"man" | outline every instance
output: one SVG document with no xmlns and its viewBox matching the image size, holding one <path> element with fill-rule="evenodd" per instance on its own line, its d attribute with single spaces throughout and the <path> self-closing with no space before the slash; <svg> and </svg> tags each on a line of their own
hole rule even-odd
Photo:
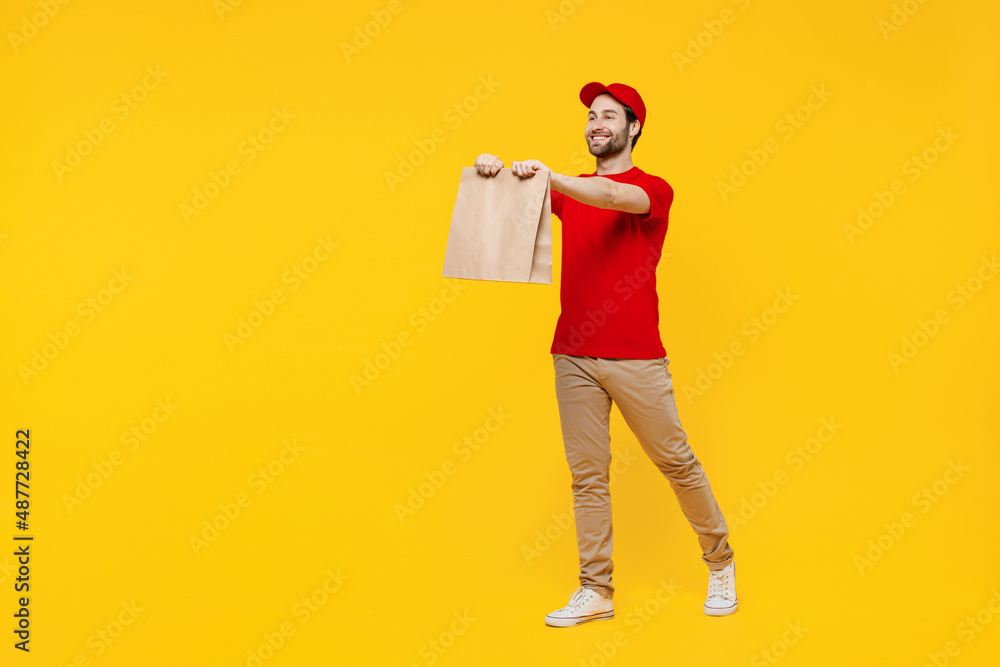
<svg viewBox="0 0 1000 667">
<path fill-rule="evenodd" d="M 691 450 L 678 418 L 666 353 L 659 336 L 655 270 L 662 251 L 674 191 L 664 179 L 647 174 L 632 164 L 632 151 L 645 125 L 646 108 L 637 91 L 628 85 L 589 83 L 581 89 L 580 98 L 589 111 L 584 135 L 596 163 L 596 172 L 575 177 L 553 172 L 537 159 L 511 163 L 515 175 L 528 179 L 543 169 L 549 171 L 552 211 L 562 222 L 561 311 L 551 349 L 564 446 L 571 473 L 580 567 L 579 585 L 565 606 L 545 616 L 545 624 L 562 628 L 594 620 L 613 618 L 612 518 L 609 491 L 610 445 L 609 418 L 613 401 L 645 452 L 670 483 L 683 512 L 697 534 L 710 575 L 704 613 L 715 616 L 732 614 L 737 608 L 733 554 L 728 542 L 728 529 L 700 463 Z M 495 155 L 481 154 L 474 164 L 480 174 L 493 177 L 505 165 Z"/>
</svg>

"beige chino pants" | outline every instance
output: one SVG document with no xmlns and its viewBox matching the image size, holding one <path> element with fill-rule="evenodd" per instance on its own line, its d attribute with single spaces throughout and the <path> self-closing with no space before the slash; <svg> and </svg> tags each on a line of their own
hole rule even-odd
<svg viewBox="0 0 1000 667">
<path fill-rule="evenodd" d="M 669 481 L 683 513 L 698 536 L 705 563 L 713 570 L 724 568 L 733 560 L 733 551 L 728 543 L 728 529 L 700 462 L 689 447 L 678 417 L 667 357 L 652 359 L 617 359 L 553 354 L 555 385 L 566 457 L 571 472 L 580 568 L 579 585 L 593 588 L 610 599 L 614 595 L 612 551 L 613 538 L 609 483 L 611 457 L 609 421 L 612 402 L 617 405 L 625 421 L 652 462 Z"/>
</svg>

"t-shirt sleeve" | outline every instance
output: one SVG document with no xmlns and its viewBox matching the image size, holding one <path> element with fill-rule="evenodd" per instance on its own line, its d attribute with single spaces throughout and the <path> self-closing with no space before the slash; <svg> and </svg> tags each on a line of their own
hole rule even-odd
<svg viewBox="0 0 1000 667">
<path fill-rule="evenodd" d="M 673 189 L 664 179 L 654 176 L 648 176 L 637 180 L 633 183 L 643 188 L 649 198 L 651 207 L 648 214 L 638 216 L 638 220 L 651 226 L 668 225 L 669 210 L 673 200 Z"/>
<path fill-rule="evenodd" d="M 550 189 L 550 201 L 551 213 L 555 215 L 561 219 L 562 207 L 564 194 Z"/>
</svg>

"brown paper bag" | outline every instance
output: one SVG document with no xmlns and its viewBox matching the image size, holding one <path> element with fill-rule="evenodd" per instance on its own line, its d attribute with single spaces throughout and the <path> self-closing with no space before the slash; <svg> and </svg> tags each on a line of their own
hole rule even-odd
<svg viewBox="0 0 1000 667">
<path fill-rule="evenodd" d="M 506 167 L 492 177 L 481 176 L 474 167 L 464 167 L 462 173 L 452 218 L 445 255 L 443 276 L 469 279 L 552 284 L 552 243 L 549 171 L 539 171 L 534 176 L 522 179 Z"/>
</svg>

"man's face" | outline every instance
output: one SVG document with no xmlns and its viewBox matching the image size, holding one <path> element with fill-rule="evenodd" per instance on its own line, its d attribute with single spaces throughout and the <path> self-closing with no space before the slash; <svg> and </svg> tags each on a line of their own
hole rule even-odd
<svg viewBox="0 0 1000 667">
<path fill-rule="evenodd" d="M 596 97 L 591 105 L 586 126 L 585 134 L 591 154 L 597 157 L 607 157 L 618 153 L 625 149 L 630 142 L 629 129 L 626 123 L 624 108 L 622 104 L 610 94 L 605 93 Z"/>
</svg>

